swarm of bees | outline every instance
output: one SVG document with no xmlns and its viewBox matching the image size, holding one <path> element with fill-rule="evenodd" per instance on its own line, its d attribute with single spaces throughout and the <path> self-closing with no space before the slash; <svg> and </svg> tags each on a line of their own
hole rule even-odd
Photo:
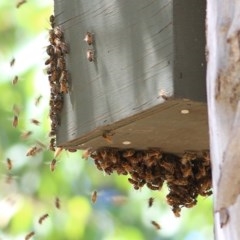
<svg viewBox="0 0 240 240">
<path fill-rule="evenodd" d="M 60 113 L 63 107 L 63 95 L 69 93 L 69 74 L 66 68 L 65 56 L 69 53 L 68 45 L 65 43 L 63 30 L 59 26 L 55 26 L 55 18 L 52 14 L 50 17 L 50 24 L 52 28 L 49 31 L 49 39 L 50 45 L 48 45 L 46 51 L 49 56 L 49 58 L 45 61 L 45 65 L 48 65 L 47 72 L 51 91 L 50 94 L 50 103 L 49 101 L 50 108 L 51 130 L 49 136 L 51 137 L 49 149 L 55 151 L 55 138 L 57 126 L 60 125 Z"/>
<path fill-rule="evenodd" d="M 197 195 L 206 196 L 212 195 L 211 168 L 209 152 L 204 152 L 200 155 L 195 152 L 186 152 L 180 157 L 174 154 L 164 153 L 158 149 L 155 148 L 146 150 L 123 149 L 105 147 L 91 153 L 91 156 L 94 160 L 96 167 L 100 170 L 110 175 L 115 171 L 119 174 L 131 176 L 127 179 L 133 186 L 137 190 L 141 188 L 145 185 L 152 190 L 160 191 L 164 182 L 168 185 L 169 193 L 166 197 L 167 202 L 172 208 L 172 210 L 176 217 L 180 217 L 181 208 L 183 207 L 190 208 L 197 204 Z M 152 197 L 149 201 L 149 207 L 152 206 L 153 200 Z"/>
</svg>

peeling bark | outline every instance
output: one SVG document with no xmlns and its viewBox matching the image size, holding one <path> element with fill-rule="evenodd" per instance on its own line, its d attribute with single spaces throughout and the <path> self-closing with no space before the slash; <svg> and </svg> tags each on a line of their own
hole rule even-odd
<svg viewBox="0 0 240 240">
<path fill-rule="evenodd" d="M 209 54 L 208 58 L 207 81 L 208 97 L 209 119 L 210 134 L 211 156 L 212 161 L 215 215 L 215 239 L 229 239 L 234 240 L 240 239 L 240 229 L 238 225 L 240 218 L 240 200 L 238 196 L 240 192 L 240 178 L 239 176 L 240 170 L 240 106 L 239 102 L 240 96 L 240 2 L 236 0 L 232 1 L 225 0 L 221 1 L 215 0 L 209 0 L 207 6 L 207 50 Z"/>
</svg>

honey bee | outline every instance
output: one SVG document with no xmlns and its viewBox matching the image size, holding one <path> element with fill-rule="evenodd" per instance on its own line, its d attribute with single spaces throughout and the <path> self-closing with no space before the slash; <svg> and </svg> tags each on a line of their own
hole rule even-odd
<svg viewBox="0 0 240 240">
<path fill-rule="evenodd" d="M 147 183 L 147 187 L 152 190 L 159 190 L 159 186 L 153 186 L 151 183 Z"/>
<path fill-rule="evenodd" d="M 40 95 L 36 98 L 35 102 L 35 106 L 38 106 L 42 98 L 42 95 Z"/>
<path fill-rule="evenodd" d="M 133 156 L 135 152 L 135 150 L 133 149 L 128 149 L 124 151 L 122 155 L 122 156 L 126 158 L 129 157 Z"/>
<path fill-rule="evenodd" d="M 87 58 L 90 62 L 94 62 L 95 60 L 95 54 L 93 49 L 88 49 L 86 54 Z"/>
<path fill-rule="evenodd" d="M 13 58 L 10 62 L 10 66 L 13 67 L 15 63 L 15 58 Z"/>
<path fill-rule="evenodd" d="M 13 78 L 12 83 L 14 85 L 16 85 L 19 79 L 17 75 Z"/>
<path fill-rule="evenodd" d="M 57 196 L 55 199 L 55 205 L 57 209 L 60 209 L 61 208 L 60 204 L 60 200 Z"/>
<path fill-rule="evenodd" d="M 32 147 L 27 151 L 26 156 L 35 156 L 38 151 L 38 148 L 35 146 Z"/>
<path fill-rule="evenodd" d="M 12 163 L 11 159 L 7 158 L 7 167 L 9 171 L 12 169 Z"/>
<path fill-rule="evenodd" d="M 21 137 L 23 139 L 27 139 L 32 133 L 32 131 L 27 131 L 23 133 L 22 132 Z"/>
<path fill-rule="evenodd" d="M 97 191 L 96 190 L 94 191 L 93 192 L 91 196 L 91 199 L 92 203 L 95 203 L 97 199 Z"/>
<path fill-rule="evenodd" d="M 152 198 L 151 196 L 148 201 L 148 206 L 151 207 L 152 207 L 154 200 L 153 196 Z"/>
<path fill-rule="evenodd" d="M 51 138 L 49 148 L 51 151 L 55 151 L 55 141 L 56 139 L 55 138 Z"/>
<path fill-rule="evenodd" d="M 155 221 L 151 221 L 151 224 L 157 229 L 155 230 L 160 230 L 161 228 L 160 224 L 159 224 Z"/>
<path fill-rule="evenodd" d="M 41 123 L 39 121 L 35 119 L 31 119 L 31 122 L 36 125 L 39 125 Z"/>
<path fill-rule="evenodd" d="M 88 32 L 87 32 L 85 36 L 84 41 L 87 42 L 88 45 L 92 45 L 94 41 L 94 36 L 93 35 L 95 34 Z"/>
<path fill-rule="evenodd" d="M 28 240 L 32 238 L 35 234 L 35 233 L 36 232 L 32 231 L 25 236 L 25 240 Z"/>
<path fill-rule="evenodd" d="M 38 223 L 41 224 L 42 224 L 42 222 L 50 215 L 46 213 L 47 214 L 45 214 L 39 218 Z"/>
<path fill-rule="evenodd" d="M 21 0 L 17 2 L 16 7 L 16 8 L 20 8 L 23 4 L 27 2 L 26 0 Z"/>
<path fill-rule="evenodd" d="M 53 31 L 56 37 L 60 39 L 61 40 L 63 40 L 64 36 L 63 32 L 60 27 L 58 27 L 58 26 L 54 28 Z"/>
<path fill-rule="evenodd" d="M 60 92 L 64 93 L 64 94 L 68 93 L 68 89 L 67 82 L 64 78 L 60 83 Z"/>
<path fill-rule="evenodd" d="M 185 164 L 190 161 L 195 160 L 197 157 L 197 153 L 192 151 L 186 151 L 183 155 L 181 159 L 181 163 L 184 164 Z"/>
<path fill-rule="evenodd" d="M 53 172 L 55 170 L 57 161 L 55 158 L 51 161 L 50 166 L 50 170 Z"/>
<path fill-rule="evenodd" d="M 115 134 L 110 130 L 105 130 L 102 135 L 102 136 L 108 143 L 112 143 L 112 136 Z"/>
<path fill-rule="evenodd" d="M 50 23 L 52 28 L 54 28 L 55 23 L 55 19 L 54 15 L 51 15 L 49 18 Z"/>
<path fill-rule="evenodd" d="M 18 125 L 18 116 L 16 115 L 14 115 L 12 123 L 12 126 L 16 128 Z"/>
<path fill-rule="evenodd" d="M 181 208 L 179 207 L 173 207 L 172 212 L 173 210 L 173 212 L 176 217 L 180 217 Z"/>
<path fill-rule="evenodd" d="M 82 154 L 82 158 L 86 160 L 87 160 L 91 153 L 91 148 L 87 148 L 89 149 L 83 150 Z"/>
</svg>

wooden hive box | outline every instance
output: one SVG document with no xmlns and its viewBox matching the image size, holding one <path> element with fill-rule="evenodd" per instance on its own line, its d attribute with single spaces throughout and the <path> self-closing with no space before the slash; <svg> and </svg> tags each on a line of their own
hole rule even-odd
<svg viewBox="0 0 240 240">
<path fill-rule="evenodd" d="M 90 147 L 94 149 L 106 146 L 111 147 L 144 149 L 154 147 L 160 147 L 163 151 L 180 154 L 187 150 L 200 150 L 209 148 L 206 97 L 205 70 L 205 14 L 206 2 L 197 0 L 161 0 L 151 1 L 141 0 L 103 1 L 95 0 L 87 1 L 83 0 L 61 1 L 55 0 L 55 11 L 56 25 L 60 25 L 64 32 L 65 40 L 69 46 L 70 51 L 66 58 L 67 68 L 71 78 L 70 93 L 64 96 L 64 105 L 61 115 L 61 124 L 57 130 L 57 145 L 67 148 L 82 149 Z M 94 33 L 95 44 L 89 47 L 83 40 L 87 31 Z M 89 48 L 95 50 L 95 62 L 89 62 L 85 54 Z M 112 141 L 107 141 L 102 137 L 107 130 L 112 136 Z"/>
</svg>

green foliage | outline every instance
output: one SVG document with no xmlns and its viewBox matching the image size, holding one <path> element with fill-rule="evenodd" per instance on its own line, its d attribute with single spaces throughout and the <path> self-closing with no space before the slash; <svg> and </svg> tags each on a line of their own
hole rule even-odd
<svg viewBox="0 0 240 240">
<path fill-rule="evenodd" d="M 53 158 L 53 153 L 46 149 L 33 157 L 27 157 L 26 152 L 39 141 L 48 144 L 49 121 L 48 116 L 48 98 L 49 94 L 47 76 L 43 74 L 44 53 L 47 40 L 48 19 L 52 11 L 49 1 L 42 1 L 32 0 L 16 9 L 13 1 L 0 1 L 1 36 L 0 41 L 1 46 L 0 61 L 1 61 L 0 90 L 1 97 L 0 106 L 0 139 L 1 173 L 0 186 L 0 239 L 23 239 L 26 234 L 34 230 L 36 234 L 34 239 L 56 239 L 119 240 L 132 239 L 136 240 L 153 239 L 191 239 L 191 233 L 197 234 L 198 239 L 213 239 L 212 198 L 200 199 L 198 205 L 191 209 L 183 209 L 181 219 L 175 217 L 166 203 L 165 197 L 167 189 L 162 192 L 152 192 L 146 188 L 136 191 L 129 184 L 126 176 L 119 176 L 115 174 L 109 176 L 97 170 L 91 159 L 86 160 L 82 159 L 80 151 L 75 153 L 61 153 L 54 172 L 50 172 L 50 164 Z M 14 129 L 12 125 L 13 114 L 12 110 L 13 104 L 17 104 L 21 110 L 19 117 L 19 125 Z M 96 204 L 91 203 L 91 193 L 95 188 L 98 192 L 98 198 Z M 151 219 L 159 222 L 162 228 L 159 232 L 151 224 Z M 12 158 L 13 169 L 9 171 L 6 166 L 6 158 Z M 38 224 L 38 218 L 48 212 L 49 216 L 42 224 Z M 152 208 L 148 208 L 148 199 L 151 195 L 156 198 Z M 40 93 L 43 97 L 38 107 L 34 106 L 34 101 Z M 21 138 L 21 134 L 26 131 L 34 132 L 28 139 Z M 30 118 L 36 118 L 41 122 L 40 126 L 35 126 L 30 122 Z M 15 75 L 19 75 L 19 82 L 13 87 L 12 80 Z M 61 208 L 57 209 L 54 202 L 57 196 L 60 200 Z M 14 56 L 17 63 L 11 68 L 9 64 Z"/>
</svg>

